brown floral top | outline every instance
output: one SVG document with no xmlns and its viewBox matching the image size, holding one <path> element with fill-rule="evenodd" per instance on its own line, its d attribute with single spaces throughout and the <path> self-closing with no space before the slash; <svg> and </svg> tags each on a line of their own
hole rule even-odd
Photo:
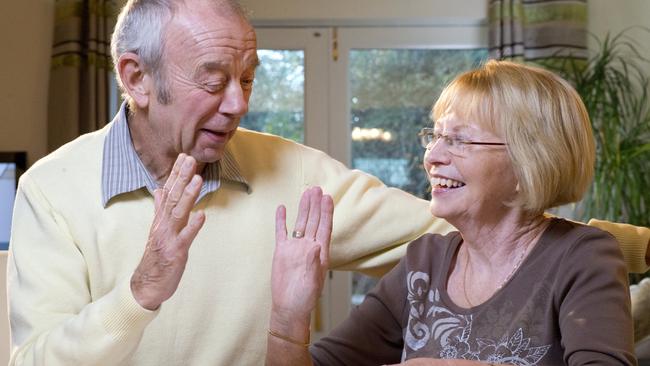
<svg viewBox="0 0 650 366">
<path fill-rule="evenodd" d="M 458 307 L 446 293 L 446 282 L 452 260 L 461 243 L 461 235 L 457 232 L 446 235 L 425 235 L 412 243 L 403 259 L 367 296 L 364 302 L 352 311 L 349 317 L 328 336 L 311 347 L 315 365 L 380 365 L 420 357 L 476 360 L 488 363 L 520 365 L 636 365 L 633 353 L 633 331 L 626 268 L 618 245 L 612 237 L 600 230 L 555 218 L 531 252 L 507 284 L 484 303 L 469 309 Z"/>
</svg>

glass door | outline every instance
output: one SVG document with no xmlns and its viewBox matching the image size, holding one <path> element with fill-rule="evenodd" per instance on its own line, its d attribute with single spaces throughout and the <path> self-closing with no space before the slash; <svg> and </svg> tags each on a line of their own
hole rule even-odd
<svg viewBox="0 0 650 366">
<path fill-rule="evenodd" d="M 425 27 L 380 27 L 280 28 L 257 28 L 259 53 L 262 63 L 257 74 L 249 114 L 242 122 L 243 126 L 283 135 L 306 144 L 326 152 L 351 167 L 363 170 L 377 176 L 388 185 L 398 187 L 428 200 L 428 186 L 421 167 L 423 153 L 416 136 L 420 128 L 430 124 L 429 111 L 444 85 L 458 73 L 473 67 L 486 58 L 487 31 L 485 26 L 478 24 L 458 26 L 449 25 Z M 351 306 L 360 302 L 377 280 L 359 274 L 331 271 L 320 304 L 314 318 L 314 339 L 327 332 L 347 316 Z"/>
<path fill-rule="evenodd" d="M 327 152 L 329 135 L 328 124 L 329 115 L 327 102 L 328 89 L 327 76 L 329 51 L 328 46 L 330 30 L 325 28 L 257 28 L 259 66 L 256 72 L 254 86 L 249 105 L 249 112 L 241 121 L 242 127 L 263 132 L 276 134 Z M 332 323 L 330 301 L 335 298 L 330 295 L 330 280 L 324 287 L 323 294 L 312 318 L 312 340 L 318 339 L 329 332 Z"/>
<path fill-rule="evenodd" d="M 485 48 L 473 49 L 354 49 L 349 52 L 348 84 L 349 96 L 349 124 L 351 140 L 350 158 L 351 166 L 374 175 L 390 186 L 397 187 L 423 199 L 430 199 L 430 187 L 423 171 L 423 151 L 416 137 L 422 127 L 431 126 L 430 113 L 432 105 L 448 82 L 457 74 L 477 66 L 488 56 Z M 352 275 L 351 305 L 359 305 L 366 294 L 376 283 L 376 279 L 356 273 Z"/>
<path fill-rule="evenodd" d="M 328 105 L 322 102 L 327 99 L 328 88 L 327 84 L 328 54 L 329 30 L 325 28 L 256 28 L 258 40 L 258 54 L 261 63 L 257 70 L 253 91 L 249 105 L 249 113 L 242 119 L 241 126 L 286 137 L 327 152 L 328 128 Z"/>
<path fill-rule="evenodd" d="M 400 188 L 422 198 L 429 199 L 429 188 L 422 169 L 422 151 L 416 135 L 420 129 L 431 124 L 429 117 L 430 110 L 445 84 L 459 73 L 475 66 L 487 58 L 487 29 L 483 24 L 470 25 L 447 25 L 426 27 L 340 28 L 334 33 L 338 46 L 339 60 L 331 65 L 331 90 L 330 99 L 332 114 L 332 136 L 330 140 L 330 149 L 335 156 L 353 167 L 375 175 L 388 185 Z M 340 299 L 347 298 L 347 303 L 337 303 L 331 321 L 336 324 L 347 316 L 350 307 L 359 304 L 378 280 L 358 273 L 334 272 L 332 293 Z"/>
</svg>

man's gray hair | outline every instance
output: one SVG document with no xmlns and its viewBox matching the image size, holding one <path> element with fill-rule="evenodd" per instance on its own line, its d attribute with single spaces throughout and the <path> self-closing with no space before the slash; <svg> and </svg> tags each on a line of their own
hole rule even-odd
<svg viewBox="0 0 650 366">
<path fill-rule="evenodd" d="M 169 104 L 172 98 L 164 72 L 163 57 L 165 32 L 167 25 L 180 6 L 184 5 L 185 0 L 129 0 L 119 14 L 111 40 L 111 53 L 114 65 L 116 77 L 124 98 L 130 103 L 132 102 L 124 87 L 119 76 L 118 63 L 119 57 L 123 54 L 129 52 L 137 54 L 140 58 L 140 67 L 152 76 L 156 89 L 158 101 L 162 104 Z M 218 12 L 230 16 L 238 16 L 246 19 L 245 12 L 236 0 L 212 0 Z"/>
</svg>

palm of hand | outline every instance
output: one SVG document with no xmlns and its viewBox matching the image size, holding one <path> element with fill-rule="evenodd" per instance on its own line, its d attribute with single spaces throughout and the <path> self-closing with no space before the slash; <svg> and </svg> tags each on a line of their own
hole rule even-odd
<svg viewBox="0 0 650 366">
<path fill-rule="evenodd" d="M 328 268 L 329 256 L 329 245 L 332 227 L 333 206 L 332 197 L 322 194 L 321 188 L 311 188 L 304 192 L 301 201 L 295 227 L 297 231 L 304 233 L 303 238 L 288 237 L 286 229 L 286 211 L 283 205 L 279 207 L 276 214 L 276 247 L 273 259 L 272 278 L 272 294 L 274 311 L 292 316 L 305 317 L 313 310 L 320 295 Z"/>
</svg>

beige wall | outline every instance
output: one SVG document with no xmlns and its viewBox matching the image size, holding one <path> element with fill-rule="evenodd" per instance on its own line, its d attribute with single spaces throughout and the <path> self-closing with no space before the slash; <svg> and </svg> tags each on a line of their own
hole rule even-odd
<svg viewBox="0 0 650 366">
<path fill-rule="evenodd" d="M 0 72 L 0 151 L 27 151 L 30 164 L 46 153 L 46 130 L 47 96 L 54 0 L 25 0 L 15 1 L 5 0 L 0 2 Z M 0 364 L 6 365 L 9 360 L 9 343 L 8 324 L 6 316 L 5 277 L 6 253 L 0 254 Z"/>
<path fill-rule="evenodd" d="M 589 16 L 588 25 L 590 31 L 600 39 L 603 39 L 605 35 L 608 31 L 613 35 L 633 25 L 650 28 L 650 0 L 626 0 L 622 1 L 602 0 L 589 0 L 588 5 Z M 647 59 L 650 59 L 650 31 L 644 31 L 636 29 L 629 35 L 634 35 L 641 51 Z M 646 74 L 650 76 L 650 63 L 646 63 L 644 69 L 647 70 Z M 591 42 L 590 47 L 594 47 L 594 41 Z"/>
<path fill-rule="evenodd" d="M 428 24 L 446 22 L 475 22 L 485 19 L 487 12 L 487 0 L 410 0 L 406 3 L 392 0 L 281 0 L 241 0 L 242 4 L 249 10 L 251 18 L 256 22 L 281 24 L 292 23 L 316 25 L 325 24 L 392 24 Z"/>
<path fill-rule="evenodd" d="M 0 139 L 0 151 L 27 150 L 30 163 L 46 154 L 46 123 L 49 64 L 53 16 L 53 0 L 22 0 L 20 1 L 0 1 L 0 44 L 2 48 L 0 60 Z"/>
</svg>

